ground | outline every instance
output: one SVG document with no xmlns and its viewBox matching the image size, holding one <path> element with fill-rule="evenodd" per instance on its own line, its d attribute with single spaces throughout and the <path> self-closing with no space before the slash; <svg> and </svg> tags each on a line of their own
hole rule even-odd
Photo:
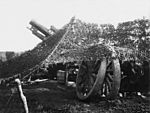
<svg viewBox="0 0 150 113">
<path fill-rule="evenodd" d="M 150 113 L 150 101 L 142 99 L 141 97 L 135 96 L 130 97 L 126 98 L 119 98 L 115 100 L 108 100 L 104 98 L 96 97 L 92 99 L 89 101 L 85 102 L 78 100 L 74 87 L 68 87 L 64 85 L 58 84 L 58 83 L 53 81 L 53 82 L 38 83 L 31 85 L 28 87 L 24 87 L 24 93 L 27 99 L 29 109 L 29 113 Z M 13 95 L 9 102 L 9 96 L 10 98 L 11 94 L 10 90 L 0 90 L 0 113 L 24 113 L 23 105 L 20 99 L 18 94 L 13 94 Z"/>
</svg>

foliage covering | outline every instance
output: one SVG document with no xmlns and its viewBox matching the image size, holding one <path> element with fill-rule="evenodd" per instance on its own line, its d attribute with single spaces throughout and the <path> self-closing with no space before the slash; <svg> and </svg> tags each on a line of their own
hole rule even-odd
<svg viewBox="0 0 150 113">
<path fill-rule="evenodd" d="M 109 47 L 110 46 L 115 49 L 119 58 L 122 59 L 126 59 L 128 60 L 132 58 L 132 59 L 137 60 L 142 62 L 144 60 L 150 60 L 150 20 L 146 19 L 139 19 L 137 20 L 120 23 L 118 25 L 116 29 L 113 25 L 109 24 L 105 24 L 99 25 L 91 23 L 87 23 L 83 22 L 80 20 L 76 19 L 72 24 L 71 28 L 69 30 L 55 52 L 49 59 L 49 63 L 53 63 L 53 61 L 57 62 L 61 62 L 77 60 L 89 59 L 90 57 L 94 57 L 101 58 L 104 56 L 110 56 L 110 54 L 112 50 L 108 49 Z M 93 49 L 90 48 L 95 48 Z M 103 48 L 108 48 L 106 49 Z"/>
<path fill-rule="evenodd" d="M 111 51 L 107 48 L 105 44 L 99 44 L 103 42 L 101 42 L 100 33 L 101 35 L 101 30 L 99 29 L 97 24 L 93 24 L 82 22 L 81 20 L 75 19 L 69 27 L 66 33 L 60 43 L 53 55 L 52 55 L 48 57 L 47 61 L 49 61 L 48 63 L 66 62 L 83 60 L 88 60 L 92 58 L 93 59 L 99 59 L 105 56 L 111 55 Z"/>
<path fill-rule="evenodd" d="M 88 59 L 92 57 L 97 57 L 101 58 L 105 56 L 110 56 L 112 50 L 109 48 L 110 46 L 115 49 L 118 55 L 118 57 L 128 58 L 132 57 L 138 60 L 150 60 L 150 20 L 148 19 L 139 19 L 132 21 L 123 22 L 118 24 L 119 25 L 115 28 L 112 24 L 106 24 L 100 25 L 92 23 L 86 23 L 78 19 L 72 18 L 71 22 L 70 23 L 65 25 L 61 30 L 59 30 L 53 35 L 45 41 L 42 42 L 37 45 L 34 49 L 27 51 L 20 56 L 3 63 L 0 63 L 0 78 L 11 76 L 18 73 L 23 73 L 25 74 L 30 71 L 30 67 L 31 68 L 41 63 L 41 62 L 46 64 L 60 62 L 65 62 L 77 60 Z M 53 50 L 53 54 L 51 54 L 52 52 Z"/>
</svg>

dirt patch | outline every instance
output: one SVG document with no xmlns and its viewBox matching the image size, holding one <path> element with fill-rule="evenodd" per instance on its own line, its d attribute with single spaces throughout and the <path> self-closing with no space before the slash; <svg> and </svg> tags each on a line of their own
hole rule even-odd
<svg viewBox="0 0 150 113">
<path fill-rule="evenodd" d="M 28 104 L 29 109 L 30 113 L 150 113 L 150 106 L 149 101 L 144 101 L 141 97 L 133 96 L 129 98 L 121 98 L 114 100 L 111 101 L 104 98 L 99 98 L 99 97 L 91 99 L 89 102 L 83 102 L 78 100 L 76 96 L 75 88 L 71 87 L 66 87 L 66 86 L 55 83 L 46 82 L 43 84 L 34 84 L 27 88 L 24 88 L 24 93 L 27 98 Z M 9 91 L 0 91 L 0 113 L 23 113 L 24 111 L 22 103 L 18 95 L 19 94 L 14 94 L 10 100 L 9 104 L 7 103 L 9 99 L 10 95 Z M 7 92 L 7 96 L 5 93 Z"/>
</svg>

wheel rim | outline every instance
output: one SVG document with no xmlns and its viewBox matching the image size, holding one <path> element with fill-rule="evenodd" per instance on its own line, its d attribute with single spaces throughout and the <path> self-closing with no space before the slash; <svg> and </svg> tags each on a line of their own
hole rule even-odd
<svg viewBox="0 0 150 113">
<path fill-rule="evenodd" d="M 83 61 L 80 66 L 76 81 L 77 86 L 76 89 L 77 95 L 80 100 L 85 100 L 90 98 L 90 97 L 95 95 L 101 88 L 100 88 L 103 82 L 105 74 L 106 68 L 106 60 L 101 61 L 99 60 L 97 61 Z"/>
<path fill-rule="evenodd" d="M 114 59 L 111 61 L 108 60 L 107 63 L 106 73 L 102 87 L 101 91 L 102 91 L 101 95 L 104 97 L 106 97 L 112 99 L 116 98 L 117 95 L 120 88 L 121 75 L 119 74 L 121 74 L 120 71 L 120 64 L 118 59 Z"/>
</svg>

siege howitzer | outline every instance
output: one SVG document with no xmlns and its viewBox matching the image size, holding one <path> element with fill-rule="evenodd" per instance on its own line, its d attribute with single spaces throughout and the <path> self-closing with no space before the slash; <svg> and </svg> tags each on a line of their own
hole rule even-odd
<svg viewBox="0 0 150 113">
<path fill-rule="evenodd" d="M 12 64 L 13 66 L 18 65 L 17 69 L 9 73 L 13 74 L 22 73 L 22 70 L 23 72 L 26 64 L 26 70 L 29 70 L 29 68 L 33 67 L 38 64 L 40 65 L 38 67 L 43 64 L 52 63 L 60 63 L 71 62 L 75 61 L 79 62 L 79 71 L 77 75 L 76 84 L 76 90 L 78 98 L 82 100 L 85 100 L 90 98 L 97 94 L 101 95 L 105 94 L 106 97 L 110 98 L 114 98 L 117 96 L 120 86 L 120 66 L 119 61 L 116 56 L 112 55 L 114 51 L 111 50 L 107 45 L 103 44 L 98 44 L 93 46 L 91 45 L 86 45 L 87 47 L 79 45 L 77 46 L 75 45 L 79 44 L 80 40 L 76 40 L 77 42 L 76 44 L 72 44 L 72 39 L 76 36 L 72 28 L 73 28 L 76 23 L 74 22 L 76 22 L 74 18 L 72 18 L 70 22 L 67 27 L 67 28 L 60 30 L 51 36 L 51 35 L 48 30 L 48 29 L 39 24 L 34 21 L 29 22 L 32 26 L 31 30 L 34 34 L 38 34 L 38 32 L 43 33 L 40 35 L 35 35 L 39 37 L 44 41 L 30 52 L 27 54 L 22 55 L 19 60 L 20 62 L 23 58 L 24 59 L 20 64 L 17 62 Z M 33 73 L 29 74 L 25 73 L 27 74 L 22 74 L 22 76 L 31 76 L 32 74 Z M 68 50 L 69 52 L 65 54 L 63 51 L 65 51 Z M 36 70 L 37 68 L 33 69 Z M 53 38 L 53 40 L 50 39 Z M 76 26 L 79 27 L 81 26 Z M 78 30 L 77 33 L 78 35 Z M 25 61 L 27 62 L 22 62 Z"/>
<path fill-rule="evenodd" d="M 54 30 L 55 34 L 50 34 L 49 30 L 41 25 L 33 21 L 29 22 L 32 26 L 30 29 L 32 32 L 34 34 L 42 40 L 45 40 L 42 42 L 36 47 L 27 54 L 22 55 L 21 59 L 17 59 L 16 66 L 16 70 L 11 71 L 10 73 L 12 74 L 20 73 L 24 70 L 26 65 L 26 70 L 38 64 L 38 65 L 35 69 L 34 68 L 32 73 L 30 69 L 31 74 L 23 74 L 28 76 L 24 77 L 27 78 L 32 75 L 35 71 L 37 69 L 43 64 L 45 65 L 48 64 L 66 63 L 75 61 L 78 62 L 79 68 L 76 81 L 76 89 L 77 95 L 79 99 L 84 100 L 88 99 L 98 94 L 99 96 L 104 95 L 108 98 L 115 98 L 118 94 L 120 87 L 121 77 L 121 73 L 120 64 L 117 53 L 117 49 L 111 46 L 102 43 L 98 43 L 94 45 L 93 46 L 93 42 L 86 44 L 84 43 L 86 42 L 85 37 L 87 37 L 85 26 L 83 30 L 82 28 L 81 30 L 82 24 L 80 20 L 78 26 L 78 20 L 74 21 L 76 19 L 72 19 L 71 21 L 66 28 L 59 30 Z M 12 62 L 10 67 L 14 67 L 15 62 Z M 9 72 L 8 69 L 4 74 Z M 6 65 L 4 66 L 8 67 L 10 66 Z M 85 41 L 84 41 L 80 39 L 84 39 Z M 3 68 L 2 71 L 6 68 Z M 88 37 L 90 37 L 89 35 L 88 33 Z M 59 69 L 55 70 L 58 71 Z M 82 31 L 85 30 L 84 32 Z"/>
</svg>

